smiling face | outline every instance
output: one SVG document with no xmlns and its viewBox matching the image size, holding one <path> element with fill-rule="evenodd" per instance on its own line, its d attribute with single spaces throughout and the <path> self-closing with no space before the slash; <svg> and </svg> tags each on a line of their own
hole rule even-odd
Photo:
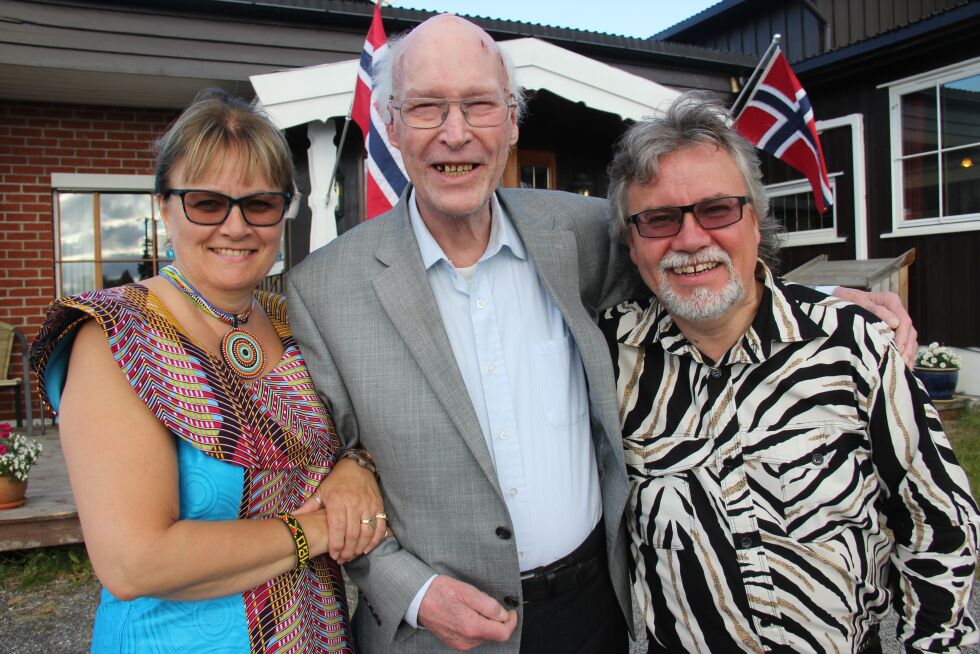
<svg viewBox="0 0 980 654">
<path fill-rule="evenodd" d="M 448 221 L 472 218 L 489 218 L 490 199 L 503 174 L 510 148 L 516 143 L 518 136 L 515 111 L 511 110 L 506 121 L 499 126 L 475 128 L 467 124 L 457 104 L 452 104 L 444 124 L 434 129 L 409 128 L 394 111 L 388 131 L 390 142 L 400 150 L 408 176 L 415 188 L 416 198 L 421 214 L 426 221 Z M 393 104 L 398 105 L 404 98 L 417 97 L 457 99 L 481 96 L 508 96 L 506 74 L 496 46 L 487 34 L 473 24 L 454 16 L 442 15 L 426 21 L 408 36 L 402 44 L 400 61 L 395 62 Z"/>
<path fill-rule="evenodd" d="M 681 322 L 704 323 L 728 317 L 740 307 L 749 307 L 753 316 L 758 297 L 754 276 L 760 236 L 756 215 L 750 205 L 745 205 L 740 222 L 716 230 L 704 230 L 690 213 L 684 215 L 680 232 L 673 237 L 643 238 L 632 224 L 629 229 L 630 256 L 644 281 L 675 319 Z M 747 189 L 732 156 L 713 145 L 697 144 L 663 157 L 660 162 L 660 176 L 648 184 L 631 184 L 628 188 L 628 210 L 630 215 L 649 209 L 667 206 L 682 206 L 717 197 L 744 195 Z"/>
<path fill-rule="evenodd" d="M 270 227 L 254 227 L 246 223 L 238 206 L 233 207 L 225 221 L 219 225 L 208 226 L 191 223 L 185 216 L 179 195 L 171 195 L 165 199 L 158 195 L 159 208 L 175 253 L 175 265 L 207 299 L 221 306 L 222 302 L 241 295 L 250 294 L 271 269 L 279 249 L 284 222 Z M 232 152 L 214 159 L 219 162 L 217 170 L 206 171 L 197 179 L 185 179 L 185 168 L 181 162 L 177 164 L 168 178 L 172 188 L 188 188 L 215 191 L 234 197 L 269 191 L 278 191 L 261 172 L 257 172 L 249 179 L 243 176 L 240 155 Z"/>
</svg>

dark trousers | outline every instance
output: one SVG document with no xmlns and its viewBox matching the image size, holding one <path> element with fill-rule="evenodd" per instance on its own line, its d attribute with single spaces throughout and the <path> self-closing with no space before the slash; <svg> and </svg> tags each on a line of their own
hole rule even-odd
<svg viewBox="0 0 980 654">
<path fill-rule="evenodd" d="M 556 583 L 556 592 L 525 602 L 520 654 L 625 654 L 628 650 L 628 638 L 627 625 L 611 584 L 604 544 L 604 537 L 601 521 L 596 531 L 574 552 L 562 561 L 562 570 L 566 571 L 573 566 L 580 566 L 572 583 Z M 549 574 L 550 565 L 534 575 L 539 579 Z"/>
</svg>

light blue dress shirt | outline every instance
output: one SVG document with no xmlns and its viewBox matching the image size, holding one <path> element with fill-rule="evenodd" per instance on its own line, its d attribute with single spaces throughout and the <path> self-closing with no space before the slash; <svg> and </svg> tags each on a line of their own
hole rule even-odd
<svg viewBox="0 0 980 654">
<path fill-rule="evenodd" d="M 591 439 L 586 379 L 580 353 L 557 306 L 544 287 L 516 229 L 493 195 L 491 233 L 486 251 L 466 277 L 460 274 L 424 225 L 413 194 L 408 198 L 411 223 L 453 352 L 481 426 L 512 521 L 521 570 L 525 571 L 546 565 L 572 552 L 594 529 L 602 514 L 597 468 Z M 420 591 L 405 617 L 415 627 L 418 609 L 428 583 Z"/>
</svg>

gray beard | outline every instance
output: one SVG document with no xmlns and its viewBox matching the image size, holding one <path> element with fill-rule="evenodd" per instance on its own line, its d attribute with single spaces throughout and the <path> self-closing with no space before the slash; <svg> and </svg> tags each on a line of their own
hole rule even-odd
<svg viewBox="0 0 980 654">
<path fill-rule="evenodd" d="M 708 248 L 691 256 L 675 255 L 663 258 L 660 265 L 664 277 L 655 292 L 660 302 L 674 318 L 690 322 L 703 322 L 715 320 L 723 316 L 745 297 L 745 288 L 740 278 L 735 274 L 730 257 L 721 248 Z M 706 261 L 721 261 L 729 274 L 729 281 L 720 291 L 712 291 L 702 287 L 695 288 L 689 296 L 683 297 L 678 295 L 666 280 L 671 268 L 705 262 Z"/>
</svg>

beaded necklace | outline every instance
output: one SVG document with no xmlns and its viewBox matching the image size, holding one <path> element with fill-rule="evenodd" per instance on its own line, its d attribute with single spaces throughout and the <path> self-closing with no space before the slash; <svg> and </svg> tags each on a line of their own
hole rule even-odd
<svg viewBox="0 0 980 654">
<path fill-rule="evenodd" d="M 212 304 L 192 285 L 175 266 L 169 265 L 160 270 L 160 274 L 176 288 L 183 293 L 203 312 L 231 326 L 230 330 L 223 336 L 220 350 L 222 358 L 235 374 L 244 379 L 253 379 L 261 375 L 264 369 L 265 353 L 260 343 L 253 335 L 239 327 L 240 324 L 246 324 L 252 310 L 254 300 L 245 311 L 237 314 L 223 311 Z"/>
</svg>

